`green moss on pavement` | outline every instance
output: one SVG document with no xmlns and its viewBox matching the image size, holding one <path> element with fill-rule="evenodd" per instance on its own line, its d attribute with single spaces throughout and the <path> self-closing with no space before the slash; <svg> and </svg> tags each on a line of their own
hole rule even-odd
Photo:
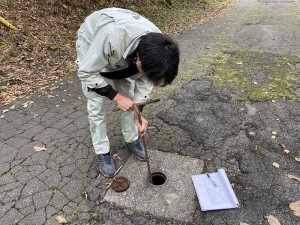
<svg viewBox="0 0 300 225">
<path fill-rule="evenodd" d="M 239 100 L 263 101 L 281 98 L 286 98 L 291 100 L 300 101 L 300 97 L 299 93 L 300 89 L 300 81 L 299 70 L 296 69 L 296 65 L 299 59 L 295 57 L 284 57 L 269 53 L 248 52 L 244 53 L 240 52 L 241 53 L 236 53 L 228 57 L 223 57 L 218 60 L 217 61 L 214 67 L 213 86 L 215 89 L 224 90 L 234 94 Z"/>
</svg>

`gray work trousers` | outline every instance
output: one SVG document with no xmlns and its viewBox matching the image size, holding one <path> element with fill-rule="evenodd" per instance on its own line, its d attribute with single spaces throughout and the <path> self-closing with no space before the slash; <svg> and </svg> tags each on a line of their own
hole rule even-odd
<svg viewBox="0 0 300 225">
<path fill-rule="evenodd" d="M 87 99 L 87 106 L 88 116 L 93 145 L 96 154 L 103 154 L 109 152 L 110 148 L 109 139 L 107 135 L 106 120 L 106 110 L 107 105 L 113 103 L 107 97 L 101 96 L 95 92 L 89 91 L 86 85 L 83 81 L 82 84 L 82 88 L 83 92 Z M 133 77 L 119 80 L 113 80 L 113 85 L 115 89 L 122 95 L 132 99 L 137 103 L 147 100 L 149 97 L 148 95 L 152 89 L 153 85 L 144 79 L 139 76 L 134 75 Z M 138 130 L 136 126 L 133 121 L 134 114 L 133 110 L 128 112 L 121 112 L 121 129 L 125 142 L 129 143 L 135 141 L 138 137 Z M 89 49 L 89 45 L 81 36 L 77 41 L 77 45 L 81 47 L 77 51 L 77 58 L 76 63 L 80 66 L 80 62 L 85 55 L 85 52 Z"/>
</svg>

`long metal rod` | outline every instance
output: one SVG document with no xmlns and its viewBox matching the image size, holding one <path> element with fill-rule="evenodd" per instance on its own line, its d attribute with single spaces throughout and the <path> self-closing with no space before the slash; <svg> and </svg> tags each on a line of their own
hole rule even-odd
<svg viewBox="0 0 300 225">
<path fill-rule="evenodd" d="M 145 136 L 142 136 L 142 139 L 144 147 L 146 159 L 148 171 L 148 176 L 149 176 L 148 178 L 151 184 L 152 182 L 152 174 L 150 166 L 149 158 L 146 144 Z M 139 112 L 138 116 L 139 120 L 139 123 L 142 125 L 141 113 Z"/>
<path fill-rule="evenodd" d="M 99 201 L 102 202 L 104 201 L 104 198 L 106 194 L 111 187 L 114 180 L 117 176 L 123 167 L 125 163 L 119 167 L 114 176 L 111 180 L 111 181 L 106 188 L 106 189 L 102 195 L 102 199 Z"/>
</svg>

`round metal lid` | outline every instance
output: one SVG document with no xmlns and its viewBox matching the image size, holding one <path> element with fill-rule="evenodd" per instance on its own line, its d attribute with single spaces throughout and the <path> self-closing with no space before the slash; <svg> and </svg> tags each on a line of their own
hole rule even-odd
<svg viewBox="0 0 300 225">
<path fill-rule="evenodd" d="M 111 185 L 111 188 L 117 192 L 122 192 L 128 189 L 129 187 L 130 182 L 129 181 L 127 178 L 120 176 L 119 177 L 115 177 Z"/>
</svg>

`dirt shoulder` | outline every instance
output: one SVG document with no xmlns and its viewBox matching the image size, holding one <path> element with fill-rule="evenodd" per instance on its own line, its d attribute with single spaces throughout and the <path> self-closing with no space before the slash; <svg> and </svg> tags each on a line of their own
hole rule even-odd
<svg viewBox="0 0 300 225">
<path fill-rule="evenodd" d="M 82 0 L 76 1 L 62 0 L 64 1 L 52 0 L 28 0 L 24 1 L 10 0 L 5 0 L 1 3 L 0 10 L 0 16 L 4 18 L 16 27 L 17 31 L 12 30 L 0 23 L 0 50 L 2 53 L 0 57 L 0 105 L 8 104 L 8 103 L 17 98 L 22 98 L 29 93 L 33 93 L 46 87 L 50 82 L 57 81 L 63 77 L 72 75 L 76 69 L 74 62 L 76 56 L 74 47 L 76 36 L 76 31 L 86 16 L 96 10 L 107 7 L 121 7 L 130 9 L 143 15 L 156 24 L 165 33 L 175 36 L 187 29 L 202 22 L 215 15 L 233 0 L 205 1 L 181 1 L 180 5 L 177 0 L 172 6 L 166 5 L 165 1 L 156 1 L 157 4 L 150 3 L 150 1 L 135 1 L 135 4 L 131 1 L 86 1 Z"/>
</svg>

